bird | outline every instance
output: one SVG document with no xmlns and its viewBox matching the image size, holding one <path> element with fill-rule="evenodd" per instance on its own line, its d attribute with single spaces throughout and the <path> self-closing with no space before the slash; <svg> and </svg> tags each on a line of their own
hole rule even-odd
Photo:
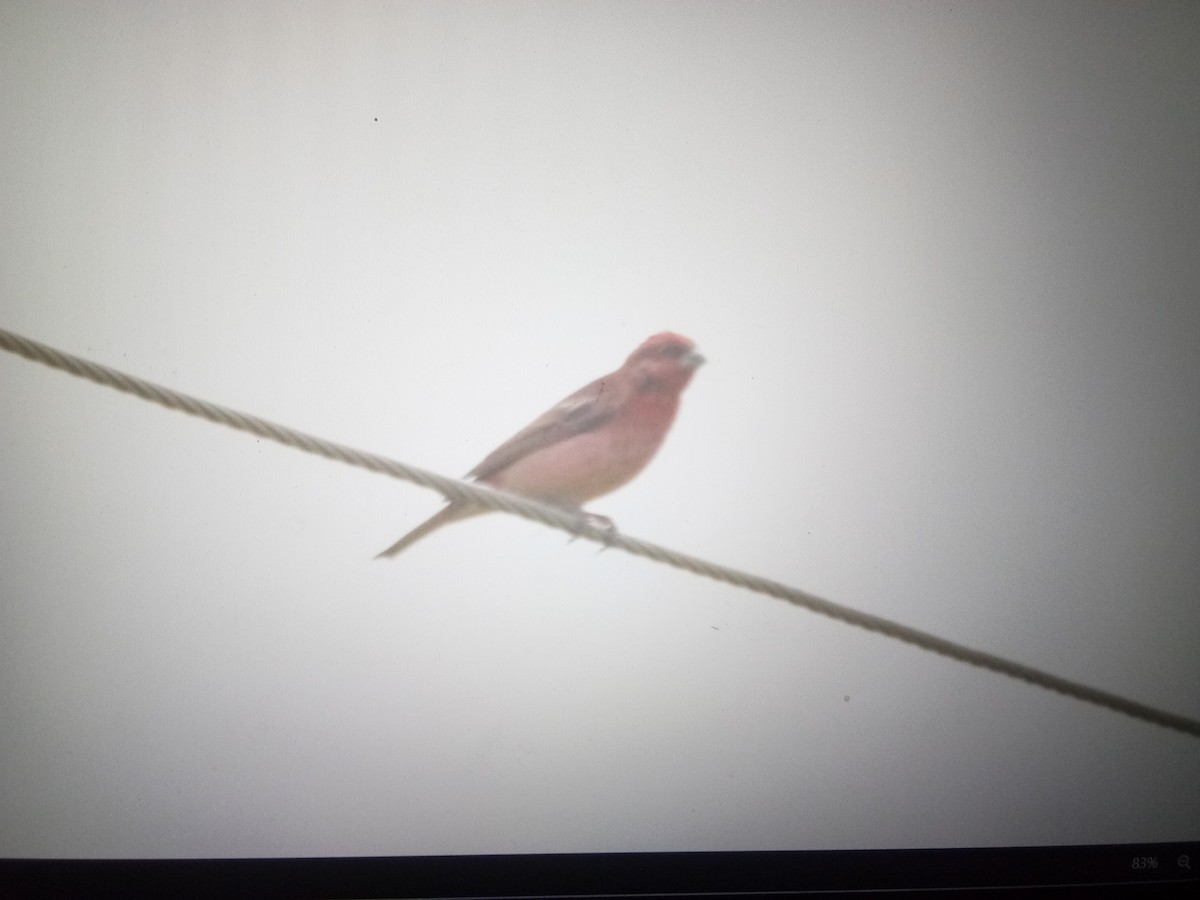
<svg viewBox="0 0 1200 900">
<path fill-rule="evenodd" d="M 467 476 L 474 481 L 585 515 L 581 505 L 622 487 L 643 470 L 659 450 L 677 415 L 681 395 L 704 360 L 690 339 L 669 331 L 646 338 L 616 371 L 596 379 L 558 403 L 485 457 Z M 393 557 L 444 525 L 489 511 L 461 500 L 451 500 L 447 506 L 377 555 L 376 559 Z"/>
</svg>

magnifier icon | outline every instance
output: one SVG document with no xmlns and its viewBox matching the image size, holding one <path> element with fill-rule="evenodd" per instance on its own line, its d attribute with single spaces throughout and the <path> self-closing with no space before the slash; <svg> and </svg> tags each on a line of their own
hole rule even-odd
<svg viewBox="0 0 1200 900">
<path fill-rule="evenodd" d="M 1190 870 L 1191 869 L 1190 862 L 1190 857 L 1187 855 L 1180 855 L 1177 860 L 1178 867 Z"/>
</svg>

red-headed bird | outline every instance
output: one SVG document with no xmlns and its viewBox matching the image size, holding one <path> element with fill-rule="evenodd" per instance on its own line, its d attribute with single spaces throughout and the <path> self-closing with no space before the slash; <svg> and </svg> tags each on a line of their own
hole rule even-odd
<svg viewBox="0 0 1200 900">
<path fill-rule="evenodd" d="M 675 418 L 681 394 L 704 359 L 695 350 L 692 340 L 666 331 L 649 338 L 634 351 L 617 371 L 599 378 L 558 403 L 487 456 L 467 476 L 481 483 L 576 511 L 585 503 L 615 490 L 630 481 L 649 463 L 663 442 Z M 390 558 L 443 525 L 488 511 L 470 504 L 454 501 L 377 556 Z"/>
</svg>

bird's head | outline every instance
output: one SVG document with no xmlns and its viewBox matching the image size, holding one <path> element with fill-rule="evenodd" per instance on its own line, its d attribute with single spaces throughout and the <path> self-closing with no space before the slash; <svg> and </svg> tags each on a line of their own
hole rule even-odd
<svg viewBox="0 0 1200 900">
<path fill-rule="evenodd" d="M 678 394 L 689 382 L 694 372 L 705 360 L 695 349 L 694 343 L 686 337 L 670 332 L 663 332 L 648 338 L 629 357 L 623 367 L 631 373 L 638 390 Z"/>
</svg>

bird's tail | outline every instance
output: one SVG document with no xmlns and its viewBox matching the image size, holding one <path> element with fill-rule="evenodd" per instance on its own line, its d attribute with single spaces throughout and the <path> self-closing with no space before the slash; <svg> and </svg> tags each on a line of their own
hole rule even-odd
<svg viewBox="0 0 1200 900">
<path fill-rule="evenodd" d="M 486 512 L 486 510 L 469 506 L 464 504 L 452 503 L 405 535 L 392 545 L 377 555 L 376 559 L 393 557 L 417 541 L 446 524 Z"/>
</svg>

